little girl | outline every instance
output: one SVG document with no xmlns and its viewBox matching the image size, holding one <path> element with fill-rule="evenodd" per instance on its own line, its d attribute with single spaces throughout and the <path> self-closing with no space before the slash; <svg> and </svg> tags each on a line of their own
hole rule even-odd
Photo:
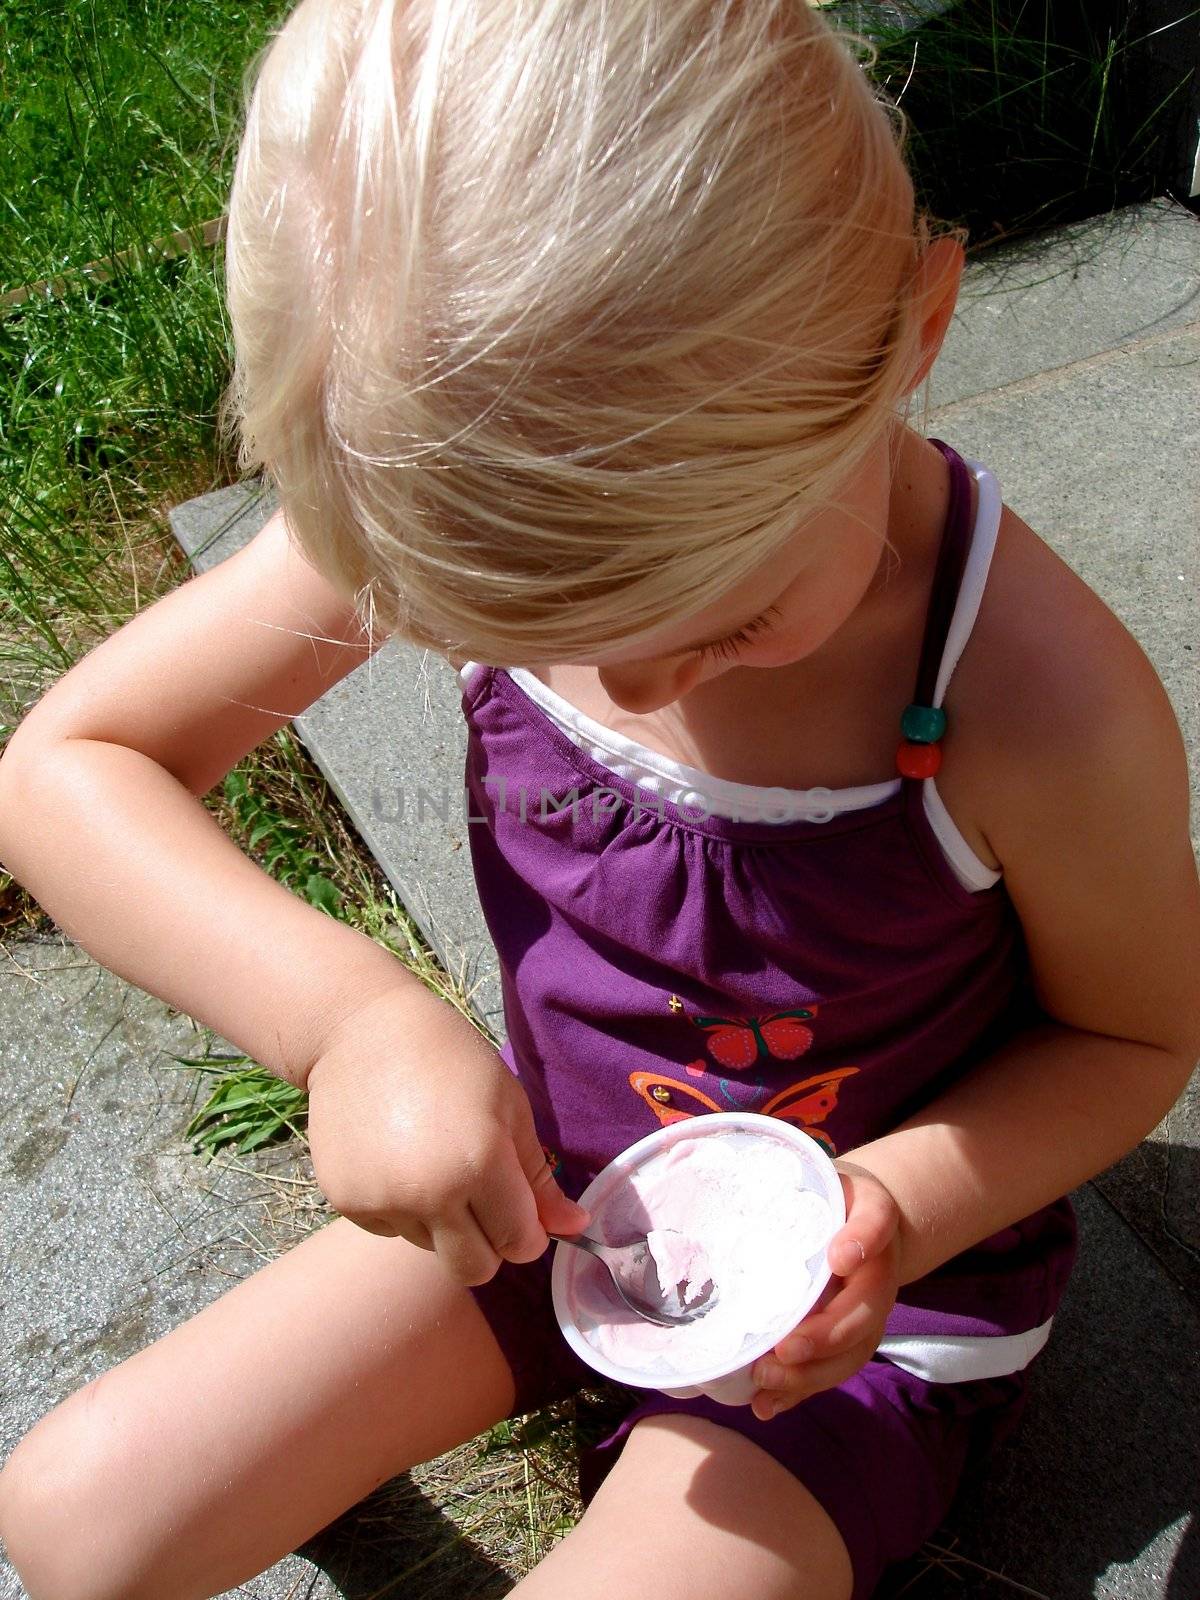
<svg viewBox="0 0 1200 1600">
<path fill-rule="evenodd" d="M 1009 509 L 987 467 L 909 429 L 904 410 L 934 362 L 955 306 L 963 245 L 918 218 L 891 108 L 872 92 L 846 43 L 799 0 L 304 0 L 265 57 L 231 201 L 228 273 L 243 457 L 278 482 L 284 509 L 245 550 L 145 611 L 68 673 L 24 722 L 0 765 L 0 845 L 9 868 L 103 964 L 204 1022 L 310 1094 L 311 1157 L 337 1219 L 182 1326 L 72 1395 L 28 1433 L 0 1473 L 0 1533 L 34 1600 L 189 1600 L 226 1590 L 275 1562 L 389 1477 L 587 1381 L 550 1312 L 548 1236 L 588 1220 L 571 1198 L 618 1152 L 664 1122 L 741 1107 L 794 1122 L 839 1159 L 849 1219 L 829 1248 L 836 1291 L 758 1364 L 751 1407 L 646 1394 L 581 1466 L 584 1518 L 515 1589 L 526 1600 L 656 1593 L 662 1600 L 862 1600 L 940 1524 L 965 1465 L 1013 1427 L 1073 1260 L 1072 1189 L 1128 1151 L 1166 1114 L 1200 1052 L 1200 886 L 1189 844 L 1185 752 L 1166 694 L 1142 651 L 1108 609 Z M 441 652 L 462 672 L 475 873 L 503 979 L 508 1042 L 499 1054 L 380 948 L 291 896 L 242 855 L 198 802 L 238 760 L 394 634 Z"/>
</svg>

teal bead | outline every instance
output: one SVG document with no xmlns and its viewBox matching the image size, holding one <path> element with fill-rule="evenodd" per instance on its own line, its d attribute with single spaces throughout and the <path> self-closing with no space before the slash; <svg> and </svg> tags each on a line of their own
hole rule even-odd
<svg viewBox="0 0 1200 1600">
<path fill-rule="evenodd" d="M 945 732 L 946 718 L 944 711 L 940 708 L 910 704 L 903 713 L 901 726 L 904 738 L 913 743 L 930 744 L 939 741 Z"/>
</svg>

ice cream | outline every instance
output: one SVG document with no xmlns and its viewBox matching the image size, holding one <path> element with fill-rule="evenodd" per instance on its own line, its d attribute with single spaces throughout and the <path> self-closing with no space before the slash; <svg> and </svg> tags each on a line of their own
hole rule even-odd
<svg viewBox="0 0 1200 1600">
<path fill-rule="evenodd" d="M 670 1229 L 651 1229 L 647 1235 L 647 1246 L 657 1277 L 657 1284 L 665 1314 L 679 1316 L 690 1310 L 708 1309 L 715 1290 L 707 1254 L 699 1241 Z M 653 1300 L 654 1284 L 649 1285 Z"/>
<path fill-rule="evenodd" d="M 571 1250 L 562 1285 L 572 1324 L 586 1347 L 614 1369 L 657 1387 L 736 1369 L 790 1330 L 816 1300 L 828 1275 L 823 1249 L 842 1220 L 830 1184 L 838 1181 L 826 1157 L 806 1135 L 752 1115 L 728 1114 L 697 1119 L 663 1132 L 670 1142 L 642 1141 L 655 1147 L 631 1166 L 618 1162 L 601 1175 L 585 1200 L 592 1217 L 588 1231 L 602 1241 L 619 1245 L 645 1234 L 664 1290 L 689 1304 L 711 1277 L 714 1287 L 706 1314 L 683 1326 L 661 1328 L 638 1317 L 622 1304 L 600 1262 Z"/>
</svg>

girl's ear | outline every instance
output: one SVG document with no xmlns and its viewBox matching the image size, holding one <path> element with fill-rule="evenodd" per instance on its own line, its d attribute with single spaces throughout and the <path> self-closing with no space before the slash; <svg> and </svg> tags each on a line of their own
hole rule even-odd
<svg viewBox="0 0 1200 1600">
<path fill-rule="evenodd" d="M 932 241 L 922 254 L 913 283 L 913 294 L 921 319 L 921 348 L 918 364 L 908 384 L 908 391 L 912 392 L 926 379 L 940 351 L 956 306 L 965 258 L 963 247 L 956 239 L 945 237 Z"/>
</svg>

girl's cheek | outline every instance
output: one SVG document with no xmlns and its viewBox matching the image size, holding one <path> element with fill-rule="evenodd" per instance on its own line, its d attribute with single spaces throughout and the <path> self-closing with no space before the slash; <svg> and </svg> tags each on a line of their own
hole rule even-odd
<svg viewBox="0 0 1200 1600">
<path fill-rule="evenodd" d="M 706 661 L 697 680 L 697 684 L 708 683 L 722 676 L 732 668 L 741 664 L 736 661 Z"/>
<path fill-rule="evenodd" d="M 738 664 L 758 668 L 777 668 L 791 665 L 812 653 L 813 646 L 806 639 L 794 638 L 790 640 L 764 641 L 759 647 L 752 646 L 743 651 Z"/>
</svg>

